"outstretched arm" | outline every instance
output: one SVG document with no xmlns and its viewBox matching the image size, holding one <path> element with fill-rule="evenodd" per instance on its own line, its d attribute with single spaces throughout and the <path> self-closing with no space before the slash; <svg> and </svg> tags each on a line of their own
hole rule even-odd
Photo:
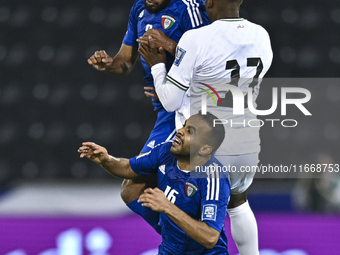
<svg viewBox="0 0 340 255">
<path fill-rule="evenodd" d="M 96 69 L 100 71 L 104 71 L 110 74 L 119 76 L 126 75 L 132 71 L 136 62 L 138 55 L 137 48 L 129 45 L 122 44 L 121 48 L 115 57 L 111 57 L 103 50 L 97 51 L 88 59 L 88 63 Z"/>
<path fill-rule="evenodd" d="M 175 205 L 169 201 L 161 190 L 157 188 L 153 189 L 149 188 L 144 191 L 144 192 L 140 197 L 138 201 L 144 206 L 148 207 L 157 212 L 165 213 L 176 224 L 186 233 L 192 238 L 196 241 L 204 246 L 208 249 L 212 249 L 218 241 L 220 234 L 221 233 L 209 226 L 204 222 L 198 221 L 192 218 L 180 209 Z"/>
<path fill-rule="evenodd" d="M 130 179 L 139 176 L 132 169 L 130 165 L 129 159 L 121 158 L 118 159 L 108 154 L 106 148 L 91 142 L 84 142 L 78 150 L 81 158 L 85 157 L 96 163 L 100 165 L 110 174 L 120 178 Z"/>
</svg>

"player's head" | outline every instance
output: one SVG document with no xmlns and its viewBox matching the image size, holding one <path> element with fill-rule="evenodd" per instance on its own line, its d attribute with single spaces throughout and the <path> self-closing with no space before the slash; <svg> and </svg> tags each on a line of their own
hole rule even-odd
<svg viewBox="0 0 340 255">
<path fill-rule="evenodd" d="M 238 18 L 239 16 L 239 10 L 241 3 L 242 5 L 243 0 L 205 0 L 205 5 L 207 14 L 210 21 L 210 22 L 214 22 L 215 20 L 229 18 Z"/>
<path fill-rule="evenodd" d="M 188 157 L 193 156 L 197 156 L 210 157 L 219 147 L 224 139 L 225 135 L 225 131 L 223 125 L 216 125 L 214 128 L 214 121 L 218 118 L 209 112 L 205 115 L 197 114 L 190 117 L 186 122 L 182 128 L 178 130 L 174 141 L 172 146 L 170 150 L 173 155 L 180 156 L 184 156 Z"/>
<path fill-rule="evenodd" d="M 172 0 L 144 0 L 145 9 L 151 14 L 156 13 L 157 13 L 162 10 L 163 10 L 168 6 L 171 1 Z"/>
</svg>

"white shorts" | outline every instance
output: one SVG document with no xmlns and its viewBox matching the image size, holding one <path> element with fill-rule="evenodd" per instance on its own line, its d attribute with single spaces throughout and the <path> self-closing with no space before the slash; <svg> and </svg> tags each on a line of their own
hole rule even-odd
<svg viewBox="0 0 340 255">
<path fill-rule="evenodd" d="M 233 156 L 226 156 L 218 155 L 214 156 L 225 166 L 231 166 L 235 171 L 229 171 L 229 174 L 231 186 L 231 194 L 238 194 L 242 193 L 248 189 L 252 182 L 256 171 L 245 171 L 245 170 L 258 165 L 259 159 L 259 152 L 254 154 L 250 154 Z"/>
</svg>

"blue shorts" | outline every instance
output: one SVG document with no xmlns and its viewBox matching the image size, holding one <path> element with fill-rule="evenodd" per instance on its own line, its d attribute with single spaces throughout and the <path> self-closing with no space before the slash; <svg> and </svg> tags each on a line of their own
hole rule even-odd
<svg viewBox="0 0 340 255">
<path fill-rule="evenodd" d="M 160 234 L 161 234 L 161 228 L 158 224 L 159 220 L 159 213 L 154 211 L 151 208 L 147 207 L 143 207 L 140 202 L 139 204 L 137 201 L 139 199 L 137 199 L 133 201 L 127 204 L 127 205 L 131 210 L 139 215 L 151 226 Z"/>
<path fill-rule="evenodd" d="M 157 115 L 157 120 L 153 129 L 149 137 L 142 150 L 141 149 L 141 153 L 145 153 L 150 151 L 150 150 L 154 148 L 154 146 L 171 139 L 174 137 L 176 131 L 175 128 L 175 112 L 170 112 L 172 113 L 167 112 L 164 108 L 159 109 Z"/>
</svg>

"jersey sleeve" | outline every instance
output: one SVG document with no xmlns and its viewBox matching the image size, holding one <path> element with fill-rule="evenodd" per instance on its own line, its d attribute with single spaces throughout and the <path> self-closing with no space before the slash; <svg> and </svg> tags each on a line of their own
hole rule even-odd
<svg viewBox="0 0 340 255">
<path fill-rule="evenodd" d="M 182 90 L 185 91 L 189 89 L 191 79 L 193 76 L 194 69 L 197 61 L 197 57 L 199 53 L 199 47 L 197 42 L 197 38 L 195 38 L 195 31 L 192 30 L 185 33 L 180 40 L 177 46 L 176 51 L 175 60 L 171 68 L 166 77 L 166 80 L 172 83 L 172 85 L 177 87 Z"/>
<path fill-rule="evenodd" d="M 205 222 L 206 224 L 220 232 L 223 227 L 227 212 L 227 207 L 229 199 L 230 193 L 230 187 L 229 180 L 225 178 L 220 178 L 215 176 L 216 173 L 210 173 L 206 179 L 202 179 L 202 185 L 201 190 L 202 194 L 201 203 L 201 217 L 200 221 Z"/>
<path fill-rule="evenodd" d="M 155 146 L 155 148 L 144 154 L 142 154 L 130 159 L 130 165 L 132 169 L 136 174 L 141 175 L 148 175 L 150 174 L 157 173 L 158 169 L 158 165 L 159 166 L 162 159 L 169 150 L 167 146 L 168 145 L 164 145 L 160 144 L 162 145 Z"/>
<path fill-rule="evenodd" d="M 130 12 L 128 26 L 127 31 L 123 39 L 123 44 L 136 47 L 138 46 L 138 44 L 136 40 L 138 38 L 137 27 L 137 10 L 136 6 L 137 0 Z"/>
<path fill-rule="evenodd" d="M 181 31 L 184 33 L 189 30 L 197 28 L 210 24 L 205 9 L 204 2 L 201 0 L 196 0 L 192 1 L 186 0 L 181 1 L 185 4 L 185 5 L 182 16 L 180 26 Z"/>
<path fill-rule="evenodd" d="M 181 107 L 183 99 L 187 90 L 189 89 L 190 82 L 193 75 L 194 70 L 196 62 L 197 54 L 199 49 L 198 45 L 193 38 L 192 35 L 193 30 L 192 30 L 185 33 L 180 40 L 177 46 L 175 60 L 170 70 L 167 75 L 166 72 L 165 65 L 162 63 L 153 66 L 151 70 L 154 80 L 154 85 L 158 96 L 163 106 L 168 112 L 172 112 L 179 109 Z"/>
</svg>

